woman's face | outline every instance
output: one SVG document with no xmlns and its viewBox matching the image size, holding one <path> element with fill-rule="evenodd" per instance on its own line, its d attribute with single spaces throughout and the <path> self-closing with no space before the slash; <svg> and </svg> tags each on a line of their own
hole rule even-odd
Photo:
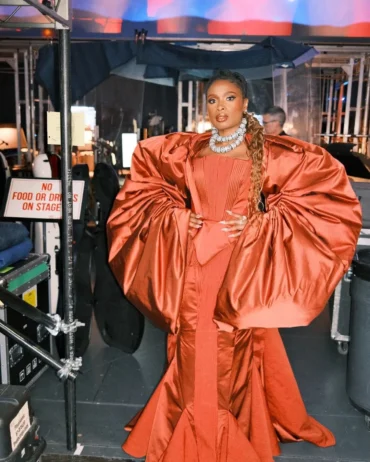
<svg viewBox="0 0 370 462">
<path fill-rule="evenodd" d="M 207 108 L 210 121 L 213 126 L 217 128 L 222 136 L 226 136 L 234 132 L 240 125 L 243 114 L 247 107 L 248 103 L 248 99 L 243 97 L 240 88 L 235 84 L 226 80 L 217 80 L 209 87 L 207 95 Z"/>
</svg>

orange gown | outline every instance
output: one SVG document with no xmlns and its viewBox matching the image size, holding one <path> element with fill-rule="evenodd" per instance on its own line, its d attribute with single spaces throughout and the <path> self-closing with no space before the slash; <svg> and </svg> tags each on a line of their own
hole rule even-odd
<svg viewBox="0 0 370 462">
<path fill-rule="evenodd" d="M 111 265 L 126 293 L 134 303 L 158 325 L 168 330 L 168 369 L 145 408 L 129 425 L 131 432 L 123 447 L 131 456 L 146 457 L 146 462 L 271 462 L 280 451 L 278 442 L 308 441 L 323 447 L 333 445 L 335 440 L 331 432 L 307 414 L 276 326 L 306 325 L 320 312 L 335 285 L 347 267 L 354 249 L 360 225 L 359 206 L 341 167 L 327 154 L 319 149 L 307 165 L 308 150 L 315 147 L 290 140 L 281 142 L 277 139 L 267 139 L 264 178 L 264 191 L 267 197 L 268 211 L 257 219 L 252 216 L 240 239 L 229 238 L 219 222 L 228 218 L 227 209 L 239 214 L 248 214 L 251 161 L 216 155 L 200 158 L 195 156 L 207 138 L 194 135 L 174 135 L 147 141 L 139 147 L 135 157 L 131 178 L 118 196 L 108 226 L 111 248 Z M 203 228 L 187 237 L 189 206 L 204 217 Z M 281 195 L 285 186 L 286 202 L 293 201 L 289 209 Z M 306 250 L 301 248 L 309 237 L 311 246 Z M 300 180 L 300 189 L 287 189 Z M 302 207 L 302 197 L 310 206 Z M 305 283 L 310 280 L 315 291 Z M 334 232 L 334 224 L 341 229 Z M 313 216 L 307 221 L 308 212 Z"/>
</svg>

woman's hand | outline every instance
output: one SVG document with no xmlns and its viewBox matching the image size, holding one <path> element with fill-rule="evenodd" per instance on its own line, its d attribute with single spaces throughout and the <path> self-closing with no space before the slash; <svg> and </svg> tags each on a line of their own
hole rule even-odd
<svg viewBox="0 0 370 462">
<path fill-rule="evenodd" d="M 228 210 L 226 212 L 234 219 L 226 221 L 222 221 L 219 223 L 224 224 L 228 226 L 226 228 L 222 228 L 222 231 L 230 233 L 231 232 L 228 237 L 238 237 L 240 236 L 248 221 L 246 216 L 236 214 Z"/>
<path fill-rule="evenodd" d="M 189 229 L 188 233 L 191 234 L 193 234 L 194 229 L 197 229 L 201 228 L 203 224 L 202 217 L 192 212 L 190 215 L 189 228 L 193 228 L 193 229 Z"/>
</svg>

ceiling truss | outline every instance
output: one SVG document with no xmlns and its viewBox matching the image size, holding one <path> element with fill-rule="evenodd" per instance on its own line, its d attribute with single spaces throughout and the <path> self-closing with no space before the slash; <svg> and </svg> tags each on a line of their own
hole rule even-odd
<svg viewBox="0 0 370 462">
<path fill-rule="evenodd" d="M 0 0 L 0 6 L 15 7 L 8 15 L 8 16 L 0 20 L 0 28 L 12 29 L 17 28 L 38 28 L 38 29 L 54 27 L 57 29 L 71 29 L 72 22 L 71 11 L 71 0 L 42 0 L 41 2 L 37 0 Z M 36 11 L 40 12 L 44 17 L 44 21 L 40 22 L 27 22 L 26 17 L 21 21 L 15 16 L 23 7 L 32 7 Z"/>
</svg>

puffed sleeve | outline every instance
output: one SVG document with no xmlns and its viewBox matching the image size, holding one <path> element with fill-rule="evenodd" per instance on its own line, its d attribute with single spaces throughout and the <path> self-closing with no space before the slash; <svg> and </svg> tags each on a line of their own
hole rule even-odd
<svg viewBox="0 0 370 462">
<path fill-rule="evenodd" d="M 184 166 L 187 152 L 185 135 L 178 134 L 167 137 L 155 137 L 140 143 L 134 153 L 130 175 L 116 199 L 107 225 L 110 265 L 127 298 L 145 315 L 160 328 L 170 332 L 176 332 L 177 319 L 182 293 L 190 210 L 186 209 L 187 194 L 184 179 Z"/>
<path fill-rule="evenodd" d="M 268 137 L 265 146 L 266 167 L 263 188 L 267 206 L 267 213 L 255 215 L 243 232 L 233 252 L 228 270 L 219 294 L 215 315 L 215 320 L 221 329 L 229 330 L 256 327 L 290 327 L 307 325 L 322 311 L 334 289 L 351 264 L 361 226 L 361 208 L 347 177 L 344 167 L 322 148 L 292 139 Z"/>
</svg>

